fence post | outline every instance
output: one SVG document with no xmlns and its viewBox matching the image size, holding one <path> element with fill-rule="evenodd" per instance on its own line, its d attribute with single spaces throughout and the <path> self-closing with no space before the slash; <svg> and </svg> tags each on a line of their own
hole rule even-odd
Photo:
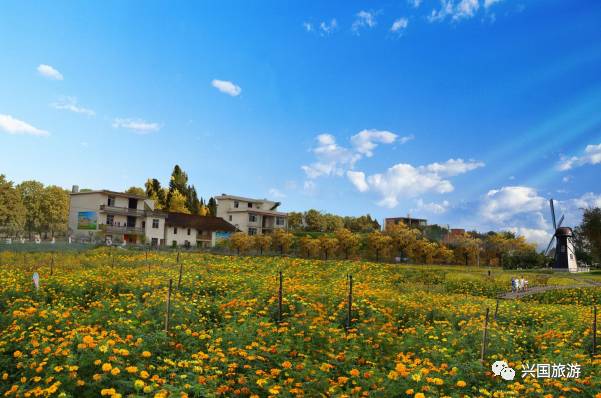
<svg viewBox="0 0 601 398">
<path fill-rule="evenodd" d="M 494 314 L 494 318 L 495 322 L 497 320 L 497 316 L 499 305 L 499 299 L 496 300 L 496 305 Z"/>
<path fill-rule="evenodd" d="M 348 302 L 347 323 L 347 331 L 349 330 L 351 326 L 352 312 L 352 302 L 353 298 L 352 293 L 353 283 L 353 279 L 352 274 L 348 274 L 349 281 L 349 285 Z"/>
<path fill-rule="evenodd" d="M 482 341 L 481 354 L 480 361 L 483 362 L 485 357 L 487 341 L 488 333 L 487 334 L 489 315 L 489 309 L 487 306 L 485 320 L 484 319 L 483 337 Z"/>
<path fill-rule="evenodd" d="M 169 279 L 169 283 L 167 297 L 166 311 L 165 324 L 164 332 L 168 332 L 169 327 L 170 315 L 170 304 L 171 300 L 172 284 L 172 279 Z"/>
<path fill-rule="evenodd" d="M 180 262 L 180 251 L 178 250 L 177 255 L 177 257 L 176 261 L 178 265 Z"/>
<path fill-rule="evenodd" d="M 597 333 L 597 309 L 595 305 L 593 308 L 593 339 L 592 356 L 596 355 L 596 349 L 597 341 L 596 337 Z"/>
<path fill-rule="evenodd" d="M 282 275 L 282 271 L 279 271 L 279 280 L 278 299 L 278 323 L 280 323 L 282 319 L 282 294 L 283 286 Z"/>
<path fill-rule="evenodd" d="M 183 263 L 180 263 L 179 272 L 179 274 L 177 288 L 179 290 L 181 285 L 182 277 L 183 267 Z"/>
<path fill-rule="evenodd" d="M 52 253 L 51 256 L 50 272 L 50 276 L 54 275 L 53 274 L 54 260 L 54 253 Z"/>
</svg>

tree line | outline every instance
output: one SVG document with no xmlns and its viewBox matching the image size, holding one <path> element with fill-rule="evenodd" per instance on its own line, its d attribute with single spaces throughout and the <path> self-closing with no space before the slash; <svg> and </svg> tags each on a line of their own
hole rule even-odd
<svg viewBox="0 0 601 398">
<path fill-rule="evenodd" d="M 337 259 L 367 259 L 378 261 L 410 262 L 424 264 L 450 264 L 499 266 L 510 268 L 517 264 L 522 267 L 537 267 L 545 265 L 545 257 L 537 252 L 534 245 L 526 242 L 524 238 L 505 232 L 498 233 L 492 232 L 482 235 L 470 232 L 455 237 L 447 243 L 431 240 L 417 228 L 411 228 L 400 222 L 384 231 L 376 230 L 366 233 L 359 233 L 343 227 L 329 233 L 324 233 L 317 236 L 301 233 L 294 233 L 280 229 L 269 235 L 258 235 L 250 236 L 241 232 L 235 233 L 228 242 L 229 246 L 239 254 L 261 254 L 272 252 L 283 254 L 292 254 L 306 258 Z"/>
<path fill-rule="evenodd" d="M 6 236 L 16 236 L 25 233 L 30 239 L 36 234 L 44 237 L 62 235 L 67 232 L 67 224 L 69 209 L 69 191 L 54 185 L 45 186 L 40 182 L 33 180 L 24 181 L 18 185 L 6 179 L 5 175 L 0 175 L 0 233 Z"/>
<path fill-rule="evenodd" d="M 344 217 L 328 213 L 323 213 L 315 209 L 311 209 L 305 212 L 288 212 L 288 229 L 294 232 L 308 232 L 331 233 L 343 228 L 355 233 L 367 233 L 380 230 L 381 227 L 377 220 L 368 214 L 357 217 L 352 217 L 346 216 Z"/>
</svg>

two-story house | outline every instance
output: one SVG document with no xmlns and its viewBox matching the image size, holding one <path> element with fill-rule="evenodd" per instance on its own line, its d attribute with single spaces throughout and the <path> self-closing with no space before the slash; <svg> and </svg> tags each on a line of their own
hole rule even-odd
<svg viewBox="0 0 601 398">
<path fill-rule="evenodd" d="M 281 203 L 265 199 L 255 199 L 231 195 L 223 194 L 216 197 L 217 207 L 217 215 L 236 227 L 237 229 L 250 235 L 263 234 L 267 234 L 272 233 L 275 229 L 280 228 L 286 229 L 288 225 L 288 218 L 287 213 L 276 211 Z"/>
<path fill-rule="evenodd" d="M 220 218 L 169 212 L 156 210 L 154 201 L 142 196 L 106 190 L 80 191 L 75 185 L 70 196 L 69 226 L 70 236 L 76 240 L 96 241 L 101 240 L 115 242 L 125 242 L 135 244 L 149 244 L 153 246 L 187 246 L 210 247 L 214 246 L 218 240 L 227 238 L 237 228 Z"/>
</svg>

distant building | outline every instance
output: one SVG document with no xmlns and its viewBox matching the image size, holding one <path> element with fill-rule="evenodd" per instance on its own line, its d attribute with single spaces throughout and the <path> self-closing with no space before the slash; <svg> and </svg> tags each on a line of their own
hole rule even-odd
<svg viewBox="0 0 601 398">
<path fill-rule="evenodd" d="M 255 199 L 231 195 L 223 194 L 216 197 L 217 205 L 217 216 L 222 218 L 234 226 L 241 231 L 249 235 L 264 234 L 270 234 L 276 229 L 282 228 L 286 229 L 288 225 L 288 213 L 276 211 L 281 203 L 264 199 Z"/>
<path fill-rule="evenodd" d="M 387 230 L 392 226 L 397 224 L 402 223 L 409 227 L 414 228 L 424 227 L 428 225 L 426 219 L 414 218 L 409 216 L 405 217 L 386 218 L 384 224 L 384 229 Z"/>
<path fill-rule="evenodd" d="M 464 235 L 466 231 L 464 230 L 466 229 L 449 229 L 447 233 L 444 237 L 443 239 L 443 243 L 447 244 L 452 243 L 455 239 Z"/>
<path fill-rule="evenodd" d="M 70 235 L 74 240 L 124 242 L 135 244 L 149 244 L 153 246 L 185 246 L 212 247 L 221 239 L 225 238 L 235 231 L 235 227 L 220 218 L 179 213 L 173 213 L 156 210 L 153 200 L 141 196 L 106 190 L 80 191 L 75 185 L 70 196 L 70 205 L 68 226 Z"/>
</svg>

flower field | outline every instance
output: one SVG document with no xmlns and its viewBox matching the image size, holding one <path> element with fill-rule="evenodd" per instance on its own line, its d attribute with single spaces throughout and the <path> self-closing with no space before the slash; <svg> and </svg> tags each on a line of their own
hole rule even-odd
<svg viewBox="0 0 601 398">
<path fill-rule="evenodd" d="M 0 253 L 0 395 L 10 397 L 60 396 L 65 397 L 239 397 L 441 397 L 554 397 L 601 396 L 601 355 L 592 358 L 592 304 L 599 304 L 600 288 L 547 292 L 544 296 L 521 301 L 501 301 L 496 309 L 496 294 L 507 290 L 511 276 L 495 269 L 490 277 L 484 269 L 379 264 L 353 261 L 325 261 L 270 257 L 232 257 L 184 252 L 178 264 L 175 253 L 149 253 L 101 249 L 79 253 Z M 521 378 L 520 368 L 523 363 L 578 363 L 581 368 L 580 378 Z M 514 381 L 506 381 L 491 372 L 491 363 L 503 359 L 517 371 Z M 479 362 L 486 308 L 490 309 L 488 343 L 484 363 Z M 346 329 L 348 288 L 347 274 L 352 274 L 354 283 L 351 328 Z M 278 270 L 283 272 L 283 320 L 278 323 Z M 166 306 L 169 279 L 173 280 L 169 328 L 165 331 Z M 33 271 L 40 274 L 40 289 L 36 290 L 32 281 Z M 531 272 L 527 278 L 535 283 L 547 279 Z M 183 272 L 178 284 L 180 266 Z"/>
</svg>

